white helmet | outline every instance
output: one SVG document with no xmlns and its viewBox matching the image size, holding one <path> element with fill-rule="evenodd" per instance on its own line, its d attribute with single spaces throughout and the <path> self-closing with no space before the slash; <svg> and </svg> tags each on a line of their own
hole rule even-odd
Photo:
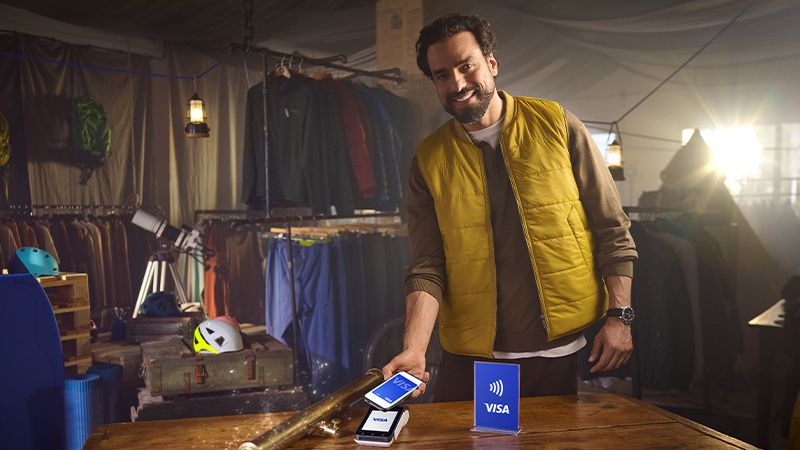
<svg viewBox="0 0 800 450">
<path fill-rule="evenodd" d="M 243 344 L 241 336 L 238 330 L 232 325 L 226 321 L 215 319 L 203 321 L 197 328 L 194 333 L 194 349 L 196 353 L 210 353 L 215 354 L 238 351 L 243 349 Z"/>
</svg>

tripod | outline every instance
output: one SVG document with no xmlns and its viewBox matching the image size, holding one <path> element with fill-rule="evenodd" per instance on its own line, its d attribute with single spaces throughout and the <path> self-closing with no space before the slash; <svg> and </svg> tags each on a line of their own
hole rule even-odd
<svg viewBox="0 0 800 450">
<path fill-rule="evenodd" d="M 175 265 L 175 260 L 172 254 L 166 245 L 162 244 L 161 248 L 153 253 L 149 259 L 133 312 L 133 318 L 137 317 L 140 309 L 144 301 L 149 294 L 165 290 L 167 275 L 168 271 L 174 286 L 177 300 L 179 305 L 181 305 L 189 303 L 180 277 Z"/>
</svg>

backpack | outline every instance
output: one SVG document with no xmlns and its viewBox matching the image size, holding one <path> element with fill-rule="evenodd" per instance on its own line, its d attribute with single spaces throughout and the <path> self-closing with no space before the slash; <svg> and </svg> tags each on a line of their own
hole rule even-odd
<svg viewBox="0 0 800 450">
<path fill-rule="evenodd" d="M 111 129 L 102 104 L 98 101 L 90 97 L 74 97 L 72 101 L 72 145 L 78 164 L 82 169 L 81 184 L 86 184 L 95 169 L 103 165 L 106 159 L 111 153 Z"/>
</svg>

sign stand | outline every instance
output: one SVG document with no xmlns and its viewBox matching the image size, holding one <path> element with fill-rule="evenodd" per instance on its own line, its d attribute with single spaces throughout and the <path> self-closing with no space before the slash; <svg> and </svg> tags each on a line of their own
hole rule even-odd
<svg viewBox="0 0 800 450">
<path fill-rule="evenodd" d="M 516 435 L 521 431 L 519 424 L 519 406 L 520 366 L 516 364 L 483 362 L 474 362 L 474 426 L 470 431 L 498 433 Z"/>
</svg>

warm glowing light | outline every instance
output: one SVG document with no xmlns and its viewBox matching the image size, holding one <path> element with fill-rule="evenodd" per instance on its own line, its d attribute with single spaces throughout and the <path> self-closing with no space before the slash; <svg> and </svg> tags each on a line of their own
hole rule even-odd
<svg viewBox="0 0 800 450">
<path fill-rule="evenodd" d="M 592 134 L 592 137 L 603 156 L 607 166 L 612 175 L 612 178 L 616 181 L 625 181 L 623 163 L 623 151 L 616 134 L 618 133 L 610 132 L 599 134 Z"/>
<path fill-rule="evenodd" d="M 692 128 L 687 128 L 682 130 L 682 145 L 686 145 L 694 134 L 696 130 Z"/>
<path fill-rule="evenodd" d="M 701 130 L 701 136 L 711 150 L 713 157 L 713 163 L 714 168 L 723 172 L 726 177 L 726 185 L 732 189 L 737 186 L 739 181 L 745 178 L 758 176 L 762 160 L 763 147 L 759 141 L 754 128 L 721 128 L 713 130 Z M 689 129 L 683 131 L 683 141 L 687 142 L 695 130 Z"/>
<path fill-rule="evenodd" d="M 190 123 L 202 123 L 204 120 L 204 113 L 203 102 L 200 98 L 196 100 L 190 100 Z"/>
<path fill-rule="evenodd" d="M 622 167 L 622 149 L 619 143 L 615 140 L 612 144 L 610 144 L 607 150 L 606 158 L 606 162 L 609 167 Z"/>
<path fill-rule="evenodd" d="M 210 132 L 210 128 L 206 122 L 207 116 L 204 102 L 195 92 L 189 101 L 187 115 L 187 120 L 188 122 L 185 128 L 185 136 L 191 138 L 201 138 L 208 137 Z"/>
</svg>

